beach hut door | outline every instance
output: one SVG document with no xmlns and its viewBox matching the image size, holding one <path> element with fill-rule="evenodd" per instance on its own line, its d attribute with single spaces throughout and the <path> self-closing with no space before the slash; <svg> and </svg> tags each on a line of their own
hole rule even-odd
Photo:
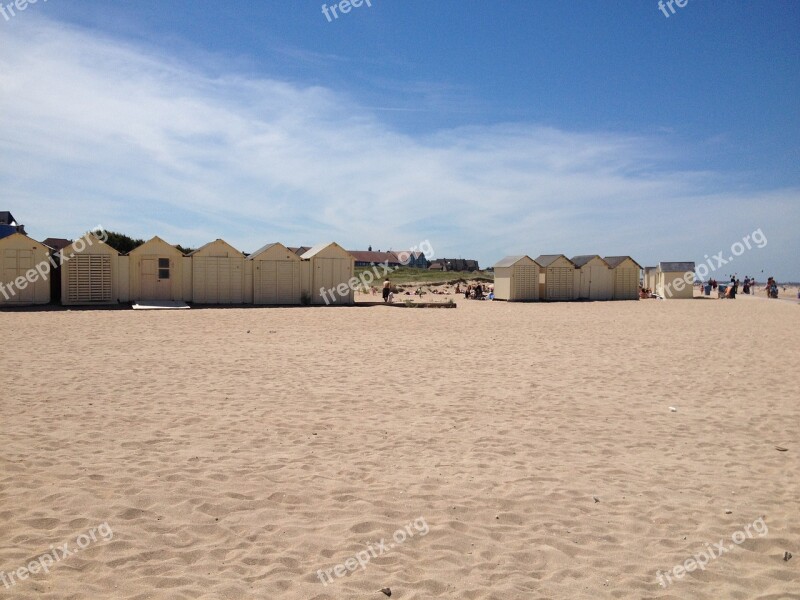
<svg viewBox="0 0 800 600">
<path fill-rule="evenodd" d="M 29 250 L 18 250 L 12 249 L 5 251 L 3 258 L 3 281 L 8 283 L 26 275 L 28 271 L 34 267 L 34 263 L 33 252 Z M 16 294 L 12 301 L 23 303 L 33 303 L 35 286 L 32 284 L 27 284 L 23 290 L 20 286 L 16 288 Z"/>
<path fill-rule="evenodd" d="M 172 275 L 171 262 L 169 258 L 143 258 L 142 261 L 141 295 L 143 300 L 171 300 L 171 287 Z"/>
</svg>

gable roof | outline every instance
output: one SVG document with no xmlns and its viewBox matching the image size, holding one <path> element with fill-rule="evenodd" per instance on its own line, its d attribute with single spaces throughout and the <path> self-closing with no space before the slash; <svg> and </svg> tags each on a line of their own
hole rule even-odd
<svg viewBox="0 0 800 600">
<path fill-rule="evenodd" d="M 695 269 L 695 262 L 659 262 L 659 270 L 663 272 L 693 272 Z"/>
<path fill-rule="evenodd" d="M 505 257 L 496 263 L 492 268 L 501 268 L 510 267 L 516 264 L 522 260 L 527 258 L 529 260 L 533 262 L 537 262 L 526 255 L 513 255 Z"/>
<path fill-rule="evenodd" d="M 613 256 L 609 257 L 604 257 L 605 262 L 612 268 L 616 268 L 618 266 L 626 260 L 631 260 L 637 267 L 641 269 L 641 265 L 640 265 L 633 259 L 629 256 Z"/>
<path fill-rule="evenodd" d="M 161 238 L 157 236 L 155 236 L 143 244 L 132 250 L 128 254 L 128 256 L 132 256 L 143 252 L 145 248 L 155 243 L 160 243 L 165 245 L 172 249 L 173 251 L 181 256 L 185 256 L 182 252 L 175 247 L 176 246 L 171 245 Z"/>
<path fill-rule="evenodd" d="M 0 242 L 5 242 L 6 240 L 10 240 L 16 236 L 20 236 L 26 239 L 30 242 L 38 246 L 42 246 L 46 250 L 51 250 L 42 243 L 37 241 L 30 237 L 26 234 L 19 231 L 16 231 L 4 237 L 0 238 Z"/>
<path fill-rule="evenodd" d="M 298 247 L 288 247 L 289 250 L 299 256 L 300 256 L 311 249 L 313 247 L 307 246 L 302 246 Z"/>
<path fill-rule="evenodd" d="M 343 252 L 347 253 L 349 256 L 349 252 L 345 250 L 335 242 L 330 242 L 326 243 L 323 243 L 316 245 L 301 255 L 301 259 L 307 260 L 312 258 L 324 250 L 331 246 L 334 246 Z"/>
<path fill-rule="evenodd" d="M 0 211 L 0 224 L 7 225 L 12 225 L 16 227 L 17 223 L 10 211 Z"/>
<path fill-rule="evenodd" d="M 188 256 L 192 256 L 200 252 L 210 246 L 218 242 L 220 242 L 238 254 L 243 254 L 243 253 L 224 240 L 219 238 L 215 240 L 205 244 L 189 253 Z"/>
<path fill-rule="evenodd" d="M 300 257 L 296 253 L 296 252 L 280 243 L 274 242 L 276 243 L 269 243 L 247 256 L 246 260 L 255 260 L 259 256 L 267 252 L 273 248 L 282 249 L 286 252 L 289 257 L 293 256 L 292 260 L 300 261 Z"/>
<path fill-rule="evenodd" d="M 60 251 L 72 244 L 72 240 L 61 238 L 46 238 L 42 243 L 47 246 L 57 251 Z"/>
<path fill-rule="evenodd" d="M 394 252 L 359 251 L 348 251 L 355 259 L 356 261 L 361 262 L 378 263 L 378 264 L 387 262 L 401 264 L 402 262 Z"/>
<path fill-rule="evenodd" d="M 549 266 L 558 259 L 562 257 L 569 262 L 572 263 L 572 261 L 563 254 L 555 254 L 553 255 L 541 255 L 535 259 L 534 259 L 540 266 L 545 267 Z"/>
<path fill-rule="evenodd" d="M 608 266 L 610 266 L 603 258 L 598 255 L 580 255 L 572 258 L 571 260 L 575 266 L 579 268 L 585 265 L 595 258 L 599 259 L 603 262 Z"/>
</svg>

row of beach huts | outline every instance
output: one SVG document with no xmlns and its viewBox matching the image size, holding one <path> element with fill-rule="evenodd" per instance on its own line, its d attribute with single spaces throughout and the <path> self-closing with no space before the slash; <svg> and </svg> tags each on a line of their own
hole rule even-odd
<svg viewBox="0 0 800 600">
<path fill-rule="evenodd" d="M 694 263 L 661 262 L 658 266 L 644 268 L 645 279 L 642 284 L 642 267 L 629 256 L 616 256 L 582 255 L 569 258 L 562 254 L 540 255 L 535 260 L 526 255 L 506 257 L 494 265 L 494 299 L 508 301 L 639 300 L 641 287 L 652 290 L 664 299 L 693 298 L 693 288 L 691 284 L 686 286 L 674 285 L 676 281 L 693 280 Z"/>
<path fill-rule="evenodd" d="M 130 302 L 192 302 L 197 304 L 226 305 L 254 304 L 258 305 L 353 304 L 353 291 L 348 284 L 354 273 L 354 257 L 336 243 L 319 244 L 298 255 L 280 243 L 269 244 L 247 256 L 223 240 L 215 240 L 186 255 L 157 236 L 124 256 L 90 232 L 58 252 L 18 231 L 1 239 L 0 306 L 20 306 L 46 304 L 57 298 L 66 306 L 109 305 Z M 325 299 L 320 290 L 336 291 Z"/>
</svg>

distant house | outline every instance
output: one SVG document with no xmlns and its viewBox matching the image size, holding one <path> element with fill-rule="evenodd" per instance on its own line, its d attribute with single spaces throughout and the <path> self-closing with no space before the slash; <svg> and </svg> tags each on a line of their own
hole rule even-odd
<svg viewBox="0 0 800 600">
<path fill-rule="evenodd" d="M 429 270 L 442 271 L 444 270 L 444 265 L 439 261 L 435 261 L 431 263 L 430 264 L 428 268 Z"/>
<path fill-rule="evenodd" d="M 289 250 L 294 253 L 298 256 L 302 256 L 305 253 L 312 249 L 312 246 L 301 246 L 299 247 L 288 247 Z"/>
<path fill-rule="evenodd" d="M 72 244 L 72 241 L 67 239 L 61 238 L 46 238 L 42 243 L 47 246 L 58 252 L 62 251 L 63 249 Z"/>
<path fill-rule="evenodd" d="M 428 269 L 429 262 L 423 252 L 415 251 L 398 251 L 393 253 L 397 256 L 400 263 L 409 268 Z"/>
<path fill-rule="evenodd" d="M 404 267 L 425 269 L 428 268 L 428 261 L 423 252 L 403 251 L 373 251 L 371 248 L 365 251 L 355 250 L 348 251 L 355 257 L 355 267 L 367 267 L 375 265 L 384 264 L 394 268 Z"/>
<path fill-rule="evenodd" d="M 366 267 L 384 264 L 393 268 L 404 266 L 396 254 L 392 252 L 370 251 L 354 251 L 350 250 L 349 253 L 355 258 L 355 267 Z"/>
<path fill-rule="evenodd" d="M 24 226 L 17 223 L 12 214 L 8 211 L 0 211 L 0 238 L 6 237 L 14 233 L 20 233 L 24 235 L 26 234 Z"/>
<path fill-rule="evenodd" d="M 473 272 L 479 270 L 479 264 L 477 260 L 463 259 L 460 258 L 454 259 L 441 258 L 439 262 L 443 265 L 443 271 L 464 271 Z"/>
</svg>

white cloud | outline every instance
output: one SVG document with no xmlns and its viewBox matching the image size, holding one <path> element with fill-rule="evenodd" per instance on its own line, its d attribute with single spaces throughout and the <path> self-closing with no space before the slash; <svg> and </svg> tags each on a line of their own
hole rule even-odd
<svg viewBox="0 0 800 600">
<path fill-rule="evenodd" d="M 196 246 L 220 236 L 248 252 L 275 239 L 291 245 L 334 239 L 348 247 L 406 247 L 429 238 L 439 254 L 470 256 L 492 261 L 507 253 L 576 253 L 631 254 L 640 261 L 701 259 L 761 227 L 771 241 L 758 259 L 785 263 L 785 276 L 799 276 L 790 261 L 798 254 L 794 230 L 799 217 L 797 189 L 739 192 L 726 174 L 670 169 L 674 149 L 658 139 L 612 132 L 574 132 L 522 123 L 453 129 L 412 137 L 382 123 L 382 110 L 359 107 L 359 99 L 327 89 L 231 73 L 221 78 L 199 64 L 186 65 L 158 52 L 50 22 L 30 19 L 5 29 L 0 64 L 0 183 L 5 191 L 2 209 L 11 209 L 37 237 L 74 236 L 97 224 L 145 237 L 157 234 L 173 242 Z M 747 254 L 739 259 L 743 271 L 749 266 Z"/>
</svg>

